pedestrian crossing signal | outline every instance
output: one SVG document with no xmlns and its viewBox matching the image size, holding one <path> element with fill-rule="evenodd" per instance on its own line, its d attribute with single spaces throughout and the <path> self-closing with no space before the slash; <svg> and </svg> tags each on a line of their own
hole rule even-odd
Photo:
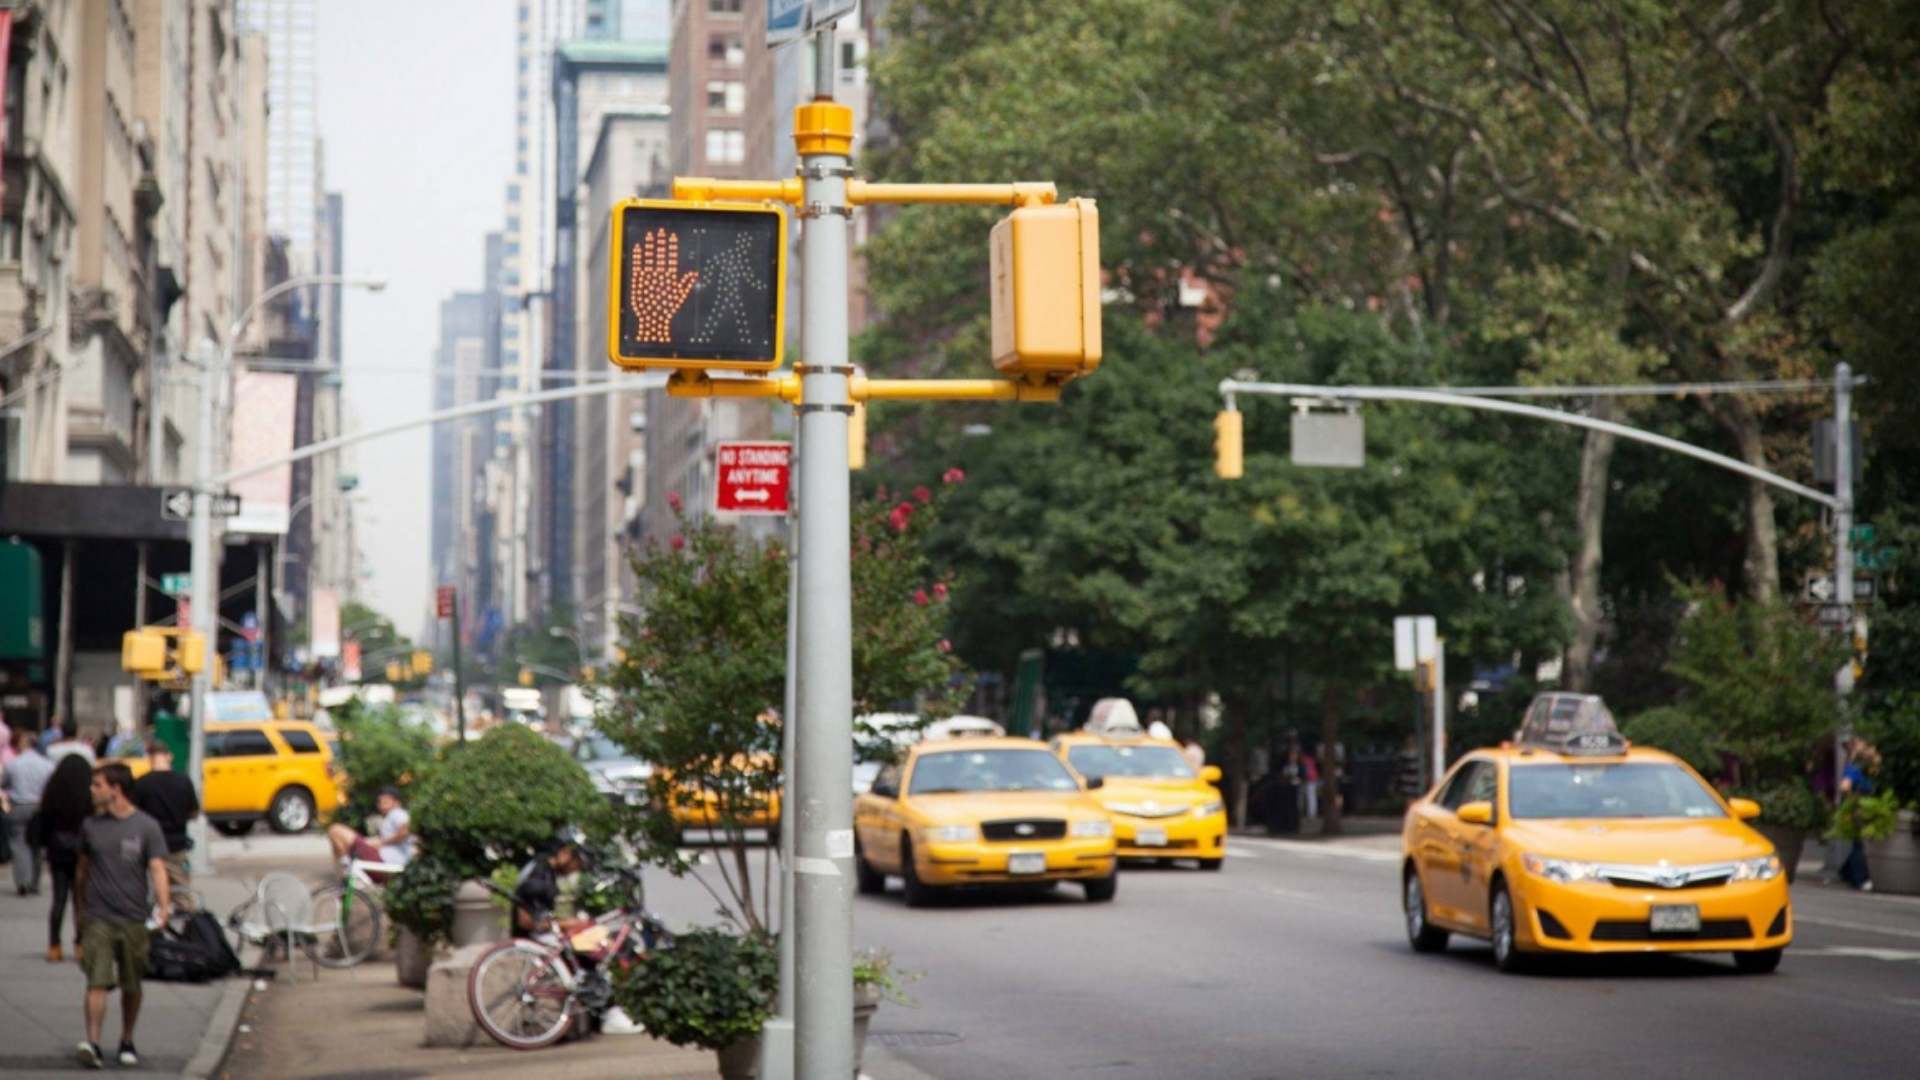
<svg viewBox="0 0 1920 1080">
<path fill-rule="evenodd" d="M 705 203 L 663 200 L 626 200 L 614 207 L 611 234 L 608 330 L 610 360 L 622 368 L 770 372 L 781 364 L 787 243 L 785 213 L 778 205 Z"/>
</svg>

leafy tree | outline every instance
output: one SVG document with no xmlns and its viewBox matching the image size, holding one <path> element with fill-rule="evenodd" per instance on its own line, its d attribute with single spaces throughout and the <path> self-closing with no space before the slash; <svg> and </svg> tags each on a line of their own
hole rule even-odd
<svg viewBox="0 0 1920 1080">
<path fill-rule="evenodd" d="M 784 693 L 789 562 L 783 544 L 753 539 L 714 521 L 691 522 L 681 513 L 683 534 L 638 552 L 632 561 L 644 614 L 621 620 L 622 658 L 607 673 L 610 702 L 595 720 L 602 731 L 656 767 L 649 785 L 656 809 L 710 798 L 732 863 L 719 865 L 731 915 L 753 933 L 768 929 L 770 898 L 754 891 L 742 823 L 761 813 L 781 787 L 781 708 Z M 939 513 L 935 491 L 923 486 L 892 500 L 882 493 L 855 506 L 851 529 L 854 705 L 856 715 L 903 707 L 931 717 L 949 714 L 964 695 L 965 685 L 945 633 L 950 585 L 930 572 L 921 545 Z M 632 824 L 653 858 L 680 872 L 676 825 L 669 814 L 655 812 Z"/>
<path fill-rule="evenodd" d="M 333 820 L 348 823 L 357 829 L 377 811 L 375 804 L 379 792 L 386 786 L 406 787 L 425 774 L 435 761 L 435 750 L 430 731 L 409 721 L 399 708 L 389 705 L 367 706 L 355 698 L 329 713 L 341 734 L 338 761 L 347 779 L 347 801 L 333 814 Z"/>
</svg>

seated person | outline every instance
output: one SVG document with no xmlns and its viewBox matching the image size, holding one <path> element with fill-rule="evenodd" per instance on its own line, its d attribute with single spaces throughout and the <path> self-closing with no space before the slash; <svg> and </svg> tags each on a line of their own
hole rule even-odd
<svg viewBox="0 0 1920 1080">
<path fill-rule="evenodd" d="M 381 816 L 376 838 L 370 839 L 344 824 L 337 823 L 328 827 L 328 838 L 335 858 L 344 864 L 350 859 L 399 866 L 406 865 L 413 852 L 413 840 L 410 828 L 410 815 L 401 803 L 400 792 L 396 787 L 389 786 L 382 789 L 377 797 L 376 806 Z"/>
<path fill-rule="evenodd" d="M 577 830 L 564 829 L 555 839 L 546 852 L 534 858 L 522 868 L 514 888 L 513 929 L 515 937 L 528 937 L 547 932 L 559 900 L 558 877 L 579 872 L 585 864 L 580 848 L 581 838 Z M 593 922 L 587 918 L 557 920 L 561 933 L 570 936 Z"/>
</svg>

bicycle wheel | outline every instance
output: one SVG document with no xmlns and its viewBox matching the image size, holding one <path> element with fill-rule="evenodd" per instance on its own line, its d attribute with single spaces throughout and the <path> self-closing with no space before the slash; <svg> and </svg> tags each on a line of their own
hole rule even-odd
<svg viewBox="0 0 1920 1080">
<path fill-rule="evenodd" d="M 382 927 L 381 913 L 375 902 L 363 892 L 348 893 L 342 883 L 335 882 L 318 887 L 311 895 L 311 912 L 306 932 L 301 938 L 303 949 L 314 962 L 325 967 L 338 969 L 353 967 L 373 954 L 379 941 Z"/>
<path fill-rule="evenodd" d="M 575 1020 L 575 1004 L 563 970 L 554 956 L 538 946 L 522 941 L 503 942 L 483 955 L 470 974 L 468 996 L 478 1025 L 494 1040 L 510 1048 L 528 1050 L 549 1046 L 564 1037 Z"/>
</svg>

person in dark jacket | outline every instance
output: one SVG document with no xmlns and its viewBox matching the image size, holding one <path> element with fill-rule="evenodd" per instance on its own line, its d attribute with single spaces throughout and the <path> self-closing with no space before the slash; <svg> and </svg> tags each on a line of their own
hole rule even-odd
<svg viewBox="0 0 1920 1080">
<path fill-rule="evenodd" d="M 189 912 L 195 910 L 190 887 L 189 855 L 192 844 L 187 832 L 189 823 L 200 813 L 200 805 L 191 778 L 174 770 L 172 749 L 160 739 L 150 739 L 145 746 L 151 770 L 134 784 L 133 801 L 136 807 L 155 819 L 160 826 L 168 846 L 167 869 L 175 910 Z"/>
<path fill-rule="evenodd" d="M 47 958 L 49 962 L 60 962 L 63 957 L 60 939 L 68 908 L 73 898 L 76 871 L 79 859 L 81 826 L 94 810 L 91 789 L 93 767 L 81 755 L 67 755 L 60 760 L 45 789 L 39 810 L 37 834 L 52 885 L 52 895 L 48 918 L 49 944 Z M 76 914 L 74 930 L 75 955 L 79 956 L 81 928 Z"/>
</svg>

